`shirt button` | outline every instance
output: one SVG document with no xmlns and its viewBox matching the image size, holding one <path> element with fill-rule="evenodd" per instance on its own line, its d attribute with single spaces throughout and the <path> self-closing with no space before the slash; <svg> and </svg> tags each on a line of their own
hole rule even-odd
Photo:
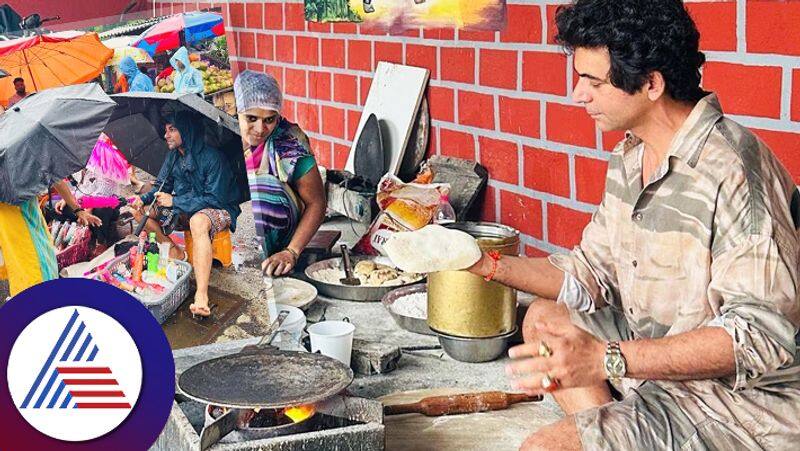
<svg viewBox="0 0 800 451">
<path fill-rule="evenodd" d="M 638 212 L 636 214 L 635 212 L 634 218 L 633 216 L 634 221 L 638 222 L 642 220 L 643 216 L 642 213 Z"/>
<path fill-rule="evenodd" d="M 637 260 L 633 260 L 632 263 L 632 264 L 635 269 L 638 265 L 638 264 Z"/>
<path fill-rule="evenodd" d="M 629 308 L 628 310 L 631 315 L 635 312 L 634 311 L 633 308 Z"/>
</svg>

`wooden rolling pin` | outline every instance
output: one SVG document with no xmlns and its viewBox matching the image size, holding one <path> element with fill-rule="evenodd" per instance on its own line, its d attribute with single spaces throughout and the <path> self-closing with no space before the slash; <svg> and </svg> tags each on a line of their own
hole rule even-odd
<svg viewBox="0 0 800 451">
<path fill-rule="evenodd" d="M 384 415 L 391 415 L 413 413 L 417 413 L 428 416 L 439 416 L 501 410 L 505 409 L 514 404 L 524 402 L 542 401 L 542 395 L 530 395 L 519 393 L 506 393 L 498 391 L 427 397 L 416 403 L 393 405 L 384 406 Z"/>
</svg>

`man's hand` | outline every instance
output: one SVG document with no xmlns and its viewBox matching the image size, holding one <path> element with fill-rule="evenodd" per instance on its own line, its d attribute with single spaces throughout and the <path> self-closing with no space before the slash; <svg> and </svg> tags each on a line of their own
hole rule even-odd
<svg viewBox="0 0 800 451">
<path fill-rule="evenodd" d="M 54 206 L 54 211 L 59 215 L 63 214 L 63 209 L 66 205 L 66 200 L 62 199 L 61 198 Z"/>
<path fill-rule="evenodd" d="M 173 207 L 173 197 L 170 193 L 159 192 L 155 194 L 158 204 L 163 207 Z"/>
<path fill-rule="evenodd" d="M 296 264 L 296 259 L 293 253 L 287 250 L 284 250 L 272 255 L 263 261 L 261 267 L 265 274 L 273 277 L 285 275 L 285 274 L 289 273 Z"/>
<path fill-rule="evenodd" d="M 96 216 L 92 215 L 88 210 L 82 210 L 76 213 L 78 223 L 85 226 L 92 226 L 97 227 L 102 225 L 102 220 Z"/>
<path fill-rule="evenodd" d="M 511 385 L 530 394 L 542 394 L 552 390 L 544 389 L 542 379 L 546 376 L 555 381 L 558 389 L 598 385 L 606 379 L 604 365 L 605 343 L 574 325 L 560 331 L 545 323 L 536 323 L 534 327 L 542 342 L 522 344 L 509 349 L 509 356 L 515 361 L 506 367 L 507 374 L 515 379 Z M 542 348 L 549 351 L 550 356 L 543 356 Z"/>
<path fill-rule="evenodd" d="M 142 202 L 141 196 L 133 196 L 132 198 L 132 202 L 129 202 L 129 204 L 132 208 L 137 210 L 141 209 L 144 205 L 143 200 Z"/>
</svg>

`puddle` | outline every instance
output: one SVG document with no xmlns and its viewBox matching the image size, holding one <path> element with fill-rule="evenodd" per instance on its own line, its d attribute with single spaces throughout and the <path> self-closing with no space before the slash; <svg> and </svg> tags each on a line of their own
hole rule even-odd
<svg viewBox="0 0 800 451">
<path fill-rule="evenodd" d="M 245 311 L 248 301 L 241 297 L 227 293 L 215 288 L 209 287 L 209 297 L 216 306 L 212 310 L 212 316 L 206 319 L 194 319 L 189 311 L 189 306 L 193 301 L 193 292 L 189 295 L 187 299 L 170 318 L 165 321 L 162 327 L 173 350 L 212 343 L 222 336 L 228 327 L 236 324 L 238 319 Z"/>
</svg>

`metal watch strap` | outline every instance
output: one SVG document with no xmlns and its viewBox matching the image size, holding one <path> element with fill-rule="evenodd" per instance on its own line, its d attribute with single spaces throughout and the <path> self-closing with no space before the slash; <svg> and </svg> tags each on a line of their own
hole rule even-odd
<svg viewBox="0 0 800 451">
<path fill-rule="evenodd" d="M 626 362 L 624 357 L 622 354 L 619 342 L 609 341 L 607 345 L 604 362 L 605 371 L 607 376 L 611 381 L 615 382 L 625 376 L 626 370 Z M 608 367 L 612 360 L 621 361 L 622 365 L 622 374 L 616 374 Z"/>
</svg>

